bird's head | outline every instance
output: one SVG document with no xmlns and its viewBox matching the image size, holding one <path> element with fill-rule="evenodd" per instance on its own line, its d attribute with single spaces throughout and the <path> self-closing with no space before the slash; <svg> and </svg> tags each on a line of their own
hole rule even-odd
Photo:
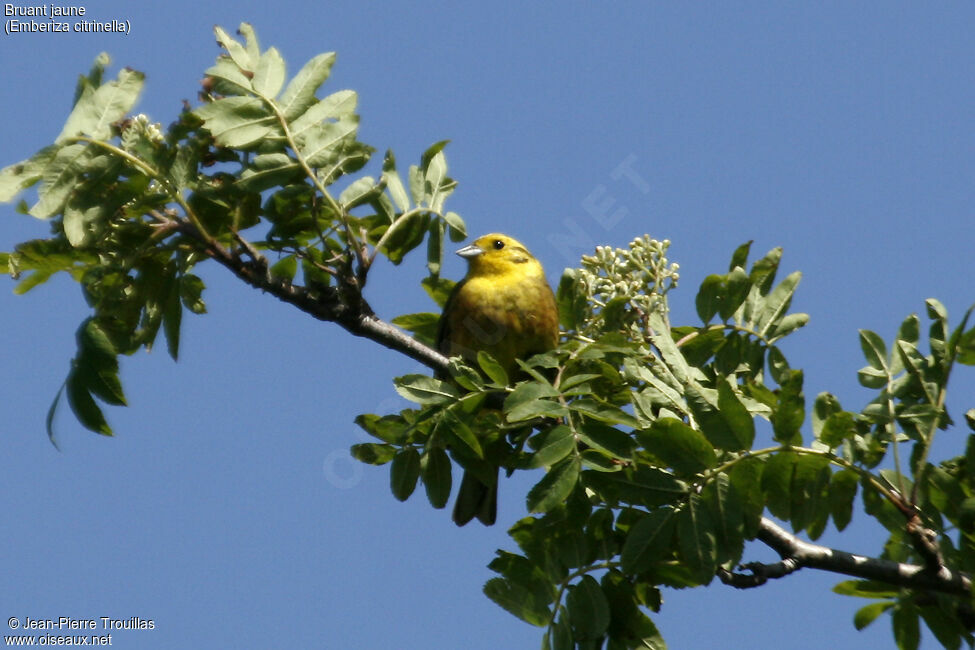
<svg viewBox="0 0 975 650">
<path fill-rule="evenodd" d="M 540 264 L 522 244 L 513 238 L 502 234 L 493 233 L 480 237 L 471 244 L 457 251 L 458 255 L 466 259 L 469 265 L 469 275 L 475 276 L 502 275 L 512 273 L 518 273 L 524 275 L 535 275 L 543 273 Z"/>
</svg>

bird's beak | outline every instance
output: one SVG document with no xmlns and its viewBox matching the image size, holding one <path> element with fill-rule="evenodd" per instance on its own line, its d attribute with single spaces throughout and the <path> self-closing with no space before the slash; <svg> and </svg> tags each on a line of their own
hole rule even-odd
<svg viewBox="0 0 975 650">
<path fill-rule="evenodd" d="M 482 249 L 475 245 L 471 244 L 456 251 L 456 254 L 466 259 L 473 258 L 478 256 L 484 253 Z"/>
</svg>

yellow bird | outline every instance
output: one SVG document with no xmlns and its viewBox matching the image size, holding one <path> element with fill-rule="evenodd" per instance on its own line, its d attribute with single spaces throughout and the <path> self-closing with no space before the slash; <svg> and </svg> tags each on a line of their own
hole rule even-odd
<svg viewBox="0 0 975 650">
<path fill-rule="evenodd" d="M 468 271 L 464 279 L 455 286 L 447 301 L 439 323 L 437 345 L 440 352 L 448 356 L 461 356 L 473 362 L 479 350 L 487 352 L 499 362 L 511 380 L 517 376 L 517 361 L 556 347 L 559 335 L 558 312 L 554 295 L 546 279 L 542 266 L 520 242 L 503 234 L 490 234 L 479 238 L 472 244 L 456 252 L 468 261 Z M 495 523 L 497 507 L 497 467 L 493 467 L 495 478 L 492 484 L 486 484 L 469 471 L 465 472 L 454 508 L 453 519 L 461 527 L 476 516 L 484 525 Z"/>
</svg>

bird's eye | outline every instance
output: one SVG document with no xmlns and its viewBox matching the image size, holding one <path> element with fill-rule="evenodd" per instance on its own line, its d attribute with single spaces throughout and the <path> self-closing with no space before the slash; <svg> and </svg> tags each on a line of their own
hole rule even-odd
<svg viewBox="0 0 975 650">
<path fill-rule="evenodd" d="M 503 249 L 505 245 L 503 241 L 499 240 L 495 240 L 493 243 L 493 247 L 497 250 L 499 250 Z"/>
</svg>

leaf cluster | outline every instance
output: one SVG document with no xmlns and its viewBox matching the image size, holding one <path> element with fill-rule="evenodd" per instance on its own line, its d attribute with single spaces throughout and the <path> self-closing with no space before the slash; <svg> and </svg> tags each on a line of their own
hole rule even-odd
<svg viewBox="0 0 975 650">
<path fill-rule="evenodd" d="M 206 72 L 198 107 L 187 105 L 167 130 L 143 115 L 129 115 L 144 86 L 144 74 L 125 68 L 112 81 L 105 78 L 108 56 L 100 55 L 87 75 L 80 77 L 72 110 L 57 140 L 30 158 L 0 170 L 0 200 L 9 202 L 31 187 L 38 198 L 31 206 L 21 199 L 19 211 L 50 223 L 51 236 L 22 243 L 9 253 L 0 253 L 0 264 L 19 282 L 15 292 L 24 293 L 63 271 L 79 282 L 93 315 L 80 326 L 78 352 L 65 385 L 71 408 L 84 426 L 101 434 L 112 434 L 98 403 L 124 404 L 115 357 L 152 347 L 161 328 L 170 354 L 176 360 L 183 312 L 204 313 L 203 280 L 194 272 L 198 263 L 214 259 L 245 281 L 322 319 L 336 321 L 353 331 L 371 310 L 361 294 L 370 268 L 380 254 L 395 264 L 425 242 L 431 283 L 438 281 L 445 235 L 456 241 L 466 236 L 463 219 L 443 207 L 457 184 L 448 174 L 443 141 L 432 146 L 401 177 L 393 152 L 385 153 L 376 176 L 360 175 L 375 150 L 358 139 L 357 93 L 343 89 L 319 97 L 336 59 L 333 52 L 313 57 L 289 80 L 284 60 L 276 48 L 261 49 L 255 31 L 245 23 L 239 29 L 239 41 L 217 26 L 214 31 L 223 52 Z"/>
</svg>

